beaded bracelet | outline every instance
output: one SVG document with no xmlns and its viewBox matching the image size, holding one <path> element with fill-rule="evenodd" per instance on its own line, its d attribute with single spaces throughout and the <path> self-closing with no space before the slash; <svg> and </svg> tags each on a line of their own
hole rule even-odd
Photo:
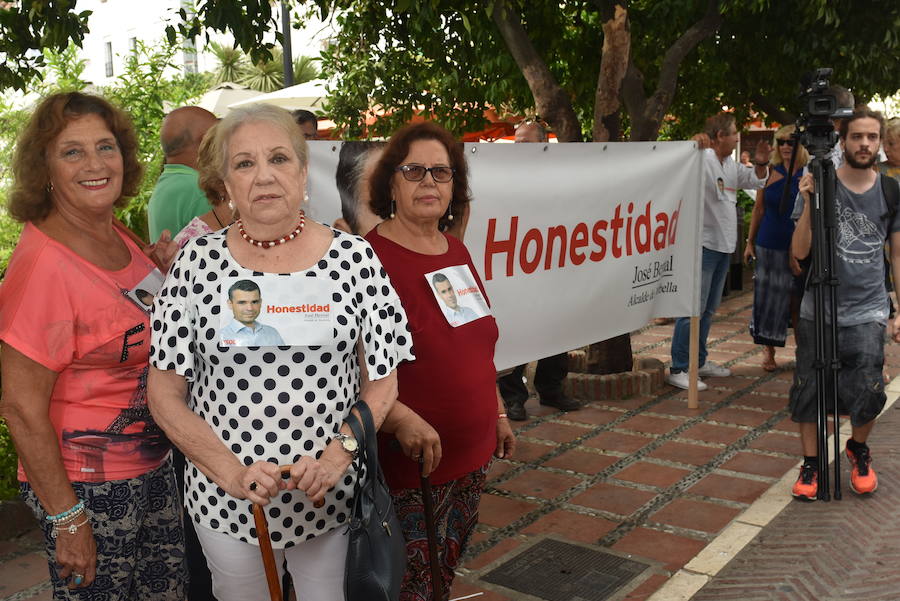
<svg viewBox="0 0 900 601">
<path fill-rule="evenodd" d="M 84 501 L 80 501 L 71 508 L 65 511 L 58 514 L 46 517 L 46 520 L 52 523 L 60 522 L 68 517 L 78 513 L 84 509 Z"/>
<path fill-rule="evenodd" d="M 70 515 L 60 520 L 52 522 L 51 525 L 57 528 L 61 528 L 66 526 L 87 515 L 86 511 L 83 507 L 81 509 Z"/>
</svg>

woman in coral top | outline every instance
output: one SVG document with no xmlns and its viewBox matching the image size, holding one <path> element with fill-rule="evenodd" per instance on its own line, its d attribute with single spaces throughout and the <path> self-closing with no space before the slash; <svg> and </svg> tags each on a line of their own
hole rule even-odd
<svg viewBox="0 0 900 601">
<path fill-rule="evenodd" d="M 407 126 L 394 134 L 374 169 L 370 181 L 372 210 L 384 220 L 366 236 L 381 260 L 406 310 L 417 360 L 398 366 L 399 398 L 382 428 L 381 445 L 379 456 L 406 536 L 408 566 L 400 600 L 431 599 L 431 580 L 428 566 L 423 501 L 419 487 L 420 475 L 430 475 L 434 498 L 444 599 L 448 597 L 454 573 L 477 520 L 479 502 L 491 456 L 510 457 L 516 443 L 497 390 L 493 355 L 498 332 L 482 283 L 469 254 L 462 242 L 442 232 L 463 213 L 469 200 L 466 164 L 461 144 L 437 124 L 426 122 Z"/>
<path fill-rule="evenodd" d="M 19 139 L 13 164 L 14 182 L 9 211 L 25 224 L 0 291 L 0 324 L 2 387 L 0 413 L 7 421 L 20 461 L 21 494 L 42 523 L 55 599 L 184 600 L 186 572 L 178 495 L 170 459 L 170 444 L 147 410 L 146 395 L 150 344 L 149 305 L 163 277 L 133 236 L 115 220 L 112 210 L 137 193 L 142 171 L 136 157 L 137 141 L 130 118 L 101 98 L 75 92 L 50 96 L 39 105 Z"/>
</svg>

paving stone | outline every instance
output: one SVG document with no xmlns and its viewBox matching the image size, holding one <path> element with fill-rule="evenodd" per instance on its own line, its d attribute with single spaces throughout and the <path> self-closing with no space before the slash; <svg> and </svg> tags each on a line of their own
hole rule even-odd
<svg viewBox="0 0 900 601">
<path fill-rule="evenodd" d="M 747 430 L 729 426 L 701 423 L 686 430 L 680 434 L 681 437 L 696 440 L 713 443 L 730 444 L 735 442 L 747 434 Z"/>
<path fill-rule="evenodd" d="M 0 599 L 10 596 L 17 592 L 24 590 L 49 579 L 49 571 L 46 556 L 42 553 L 32 552 L 4 562 L 0 564 Z"/>
<path fill-rule="evenodd" d="M 529 463 L 536 461 L 538 458 L 551 452 L 556 448 L 557 444 L 542 444 L 534 442 L 521 440 L 517 440 L 516 448 L 511 460 L 516 462 Z"/>
<path fill-rule="evenodd" d="M 653 493 L 628 487 L 605 483 L 599 483 L 592 486 L 585 491 L 571 499 L 572 504 L 605 511 L 624 516 L 628 516 L 655 496 Z"/>
<path fill-rule="evenodd" d="M 484 588 L 470 581 L 467 576 L 457 575 L 453 582 L 450 595 L 451 600 L 479 593 L 483 594 L 473 597 L 473 601 L 512 601 L 512 598 Z"/>
<path fill-rule="evenodd" d="M 705 546 L 707 542 L 647 528 L 635 528 L 611 547 L 615 550 L 623 552 L 662 563 L 667 570 L 674 571 L 679 569 L 694 557 Z"/>
<path fill-rule="evenodd" d="M 585 451 L 573 449 L 543 463 L 544 466 L 574 471 L 586 474 L 596 474 L 621 459 L 620 457 Z"/>
<path fill-rule="evenodd" d="M 527 432 L 526 436 L 557 442 L 569 442 L 588 433 L 591 430 L 587 427 L 582 427 L 551 422 L 545 422 Z"/>
<path fill-rule="evenodd" d="M 654 458 L 667 460 L 694 465 L 705 465 L 717 455 L 722 452 L 722 448 L 697 445 L 679 442 L 667 442 L 662 445 L 652 452 L 649 456 Z"/>
<path fill-rule="evenodd" d="M 788 399 L 786 395 L 782 396 L 775 396 L 768 394 L 754 394 L 744 395 L 740 398 L 735 400 L 733 405 L 759 408 L 769 412 L 775 412 L 787 409 L 788 403 Z"/>
<path fill-rule="evenodd" d="M 577 422 L 593 425 L 604 425 L 613 421 L 621 416 L 623 412 L 600 407 L 586 407 L 577 411 L 567 414 L 565 419 L 568 421 Z"/>
<path fill-rule="evenodd" d="M 797 455 L 801 454 L 801 445 L 799 435 L 794 435 L 778 433 L 768 433 L 759 437 L 748 446 L 753 449 L 777 452 L 793 455 Z"/>
<path fill-rule="evenodd" d="M 707 474 L 698 483 L 688 489 L 688 493 L 704 496 L 712 497 L 750 504 L 765 492 L 772 484 L 746 478 L 739 478 L 718 474 Z"/>
<path fill-rule="evenodd" d="M 716 533 L 725 527 L 739 514 L 741 510 L 712 503 L 680 498 L 672 501 L 661 509 L 650 516 L 651 520 L 674 526 L 712 533 Z"/>
<path fill-rule="evenodd" d="M 509 480 L 497 485 L 498 488 L 523 495 L 551 499 L 555 498 L 565 491 L 581 482 L 580 478 L 534 469 L 529 469 Z"/>
<path fill-rule="evenodd" d="M 660 465 L 643 461 L 640 461 L 618 472 L 613 476 L 617 479 L 664 488 L 671 486 L 690 473 L 688 470 Z"/>
<path fill-rule="evenodd" d="M 764 412 L 728 407 L 716 411 L 708 417 L 712 421 L 754 427 L 763 423 L 769 419 L 770 414 Z"/>
<path fill-rule="evenodd" d="M 773 457 L 756 453 L 748 452 L 739 452 L 733 458 L 726 462 L 720 466 L 724 469 L 741 472 L 776 478 L 780 478 L 791 468 L 796 464 L 800 457 L 788 458 Z"/>
<path fill-rule="evenodd" d="M 651 408 L 654 413 L 670 414 L 675 416 L 692 418 L 698 416 L 712 406 L 714 402 L 704 399 L 698 399 L 699 409 L 689 409 L 687 405 L 687 398 L 677 397 L 664 400 Z"/>
<path fill-rule="evenodd" d="M 552 534 L 564 537 L 569 540 L 594 544 L 618 524 L 605 519 L 564 510 L 557 510 L 544 516 L 526 528 L 521 531 L 526 534 Z"/>
<path fill-rule="evenodd" d="M 506 526 L 529 512 L 539 508 L 537 504 L 523 500 L 503 497 L 493 494 L 483 494 L 479 508 L 479 522 L 485 524 L 496 527 Z"/>
<path fill-rule="evenodd" d="M 643 415 L 639 415 L 622 422 L 618 427 L 625 429 L 651 434 L 665 434 L 682 424 L 684 420 L 678 419 L 672 419 Z"/>
<path fill-rule="evenodd" d="M 516 466 L 504 460 L 495 459 L 490 466 L 487 476 L 488 481 L 494 480 Z"/>
<path fill-rule="evenodd" d="M 611 431 L 607 431 L 586 440 L 583 444 L 590 447 L 608 451 L 628 453 L 632 453 L 645 446 L 653 440 L 651 439 L 636 435 Z"/>
</svg>

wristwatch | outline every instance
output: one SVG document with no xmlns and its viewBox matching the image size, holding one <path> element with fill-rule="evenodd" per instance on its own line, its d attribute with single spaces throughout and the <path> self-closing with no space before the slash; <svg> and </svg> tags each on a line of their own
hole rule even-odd
<svg viewBox="0 0 900 601">
<path fill-rule="evenodd" d="M 344 451 L 346 451 L 354 461 L 358 457 L 359 449 L 358 441 L 354 438 L 346 434 L 339 432 L 334 438 L 339 441 Z"/>
</svg>

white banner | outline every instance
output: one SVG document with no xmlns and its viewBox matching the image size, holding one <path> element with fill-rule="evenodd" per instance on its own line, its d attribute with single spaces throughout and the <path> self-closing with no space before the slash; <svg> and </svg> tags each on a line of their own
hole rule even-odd
<svg viewBox="0 0 900 601">
<path fill-rule="evenodd" d="M 635 143 L 533 144 L 465 144 L 473 200 L 464 241 L 484 282 L 501 333 L 494 361 L 499 370 L 639 329 L 652 318 L 696 314 L 702 215 L 700 204 L 701 155 L 694 142 L 641 142 Z M 310 213 L 313 218 L 331 225 L 342 213 L 334 179 L 341 142 L 319 141 L 310 144 Z"/>
</svg>

